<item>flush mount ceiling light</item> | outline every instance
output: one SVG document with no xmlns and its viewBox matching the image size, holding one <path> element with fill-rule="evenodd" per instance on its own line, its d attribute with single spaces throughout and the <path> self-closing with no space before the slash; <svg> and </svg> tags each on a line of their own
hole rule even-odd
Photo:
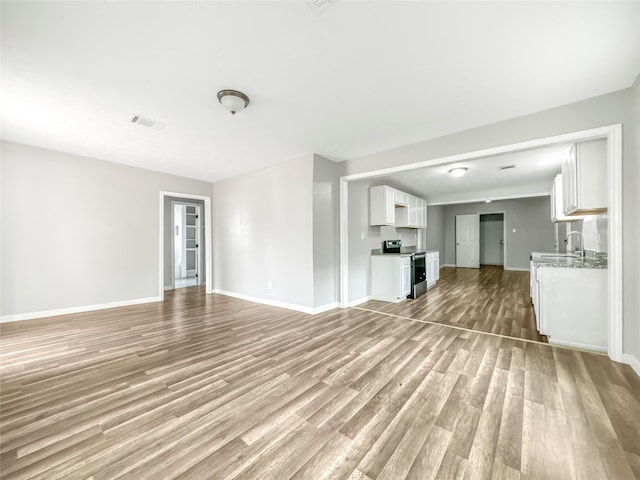
<svg viewBox="0 0 640 480">
<path fill-rule="evenodd" d="M 469 168 L 463 167 L 458 167 L 450 170 L 449 171 L 450 174 L 455 177 L 461 177 L 465 175 L 468 169 Z"/>
<path fill-rule="evenodd" d="M 226 109 L 231 112 L 232 115 L 234 115 L 238 112 L 243 110 L 249 105 L 250 101 L 247 95 L 241 92 L 234 90 L 229 89 L 225 89 L 218 92 L 217 97 L 221 105 Z"/>
</svg>

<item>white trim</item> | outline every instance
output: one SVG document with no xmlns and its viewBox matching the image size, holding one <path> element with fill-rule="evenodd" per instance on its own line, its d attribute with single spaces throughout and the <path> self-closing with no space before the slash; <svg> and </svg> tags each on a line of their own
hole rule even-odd
<svg viewBox="0 0 640 480">
<path fill-rule="evenodd" d="M 454 264 L 443 264 L 439 267 L 442 268 L 447 267 L 456 268 L 456 265 Z"/>
<path fill-rule="evenodd" d="M 551 194 L 548 192 L 535 192 L 533 193 L 529 193 L 517 194 L 501 196 L 491 196 L 491 201 L 499 201 L 506 200 L 523 198 L 538 197 L 548 196 Z M 462 200 L 452 201 L 444 201 L 438 202 L 428 203 L 428 206 L 453 205 L 454 204 L 477 203 L 484 203 L 487 199 L 486 197 L 482 197 L 477 199 Z"/>
<path fill-rule="evenodd" d="M 507 271 L 518 271 L 529 272 L 530 270 L 529 268 L 511 267 L 504 267 L 504 270 Z"/>
<path fill-rule="evenodd" d="M 609 221 L 608 230 L 608 356 L 615 361 L 622 361 L 623 315 L 622 302 L 623 298 L 622 257 L 622 124 L 612 125 L 594 128 L 474 151 L 372 171 L 348 175 L 340 177 L 340 241 L 341 249 L 340 266 L 341 288 L 340 302 L 343 307 L 348 304 L 348 225 L 347 221 L 348 203 L 348 182 L 439 165 L 443 165 L 466 160 L 558 144 L 602 138 L 607 138 L 608 148 L 608 173 L 607 184 L 609 200 L 608 217 Z"/>
<path fill-rule="evenodd" d="M 313 308 L 291 303 L 267 299 L 245 295 L 219 289 L 214 289 L 214 293 L 252 302 L 296 311 L 309 314 L 313 314 L 314 310 Z"/>
<path fill-rule="evenodd" d="M 623 354 L 622 357 L 622 361 L 630 366 L 635 372 L 639 377 L 640 375 L 640 361 L 634 356 L 630 354 Z"/>
<path fill-rule="evenodd" d="M 623 252 L 622 237 L 623 239 L 622 221 L 622 125 L 618 124 L 608 127 L 607 135 L 608 155 L 608 168 L 607 172 L 608 186 L 608 315 L 608 356 L 615 361 L 621 361 L 623 352 Z"/>
<path fill-rule="evenodd" d="M 21 321 L 49 317 L 100 310 L 126 306 L 136 305 L 161 301 L 160 297 L 149 297 L 145 298 L 135 299 L 121 301 L 109 302 L 107 303 L 57 309 L 19 314 L 0 316 L 0 323 L 8 322 Z"/>
<path fill-rule="evenodd" d="M 368 296 L 352 301 L 349 303 L 349 307 L 354 307 L 361 304 L 371 300 L 371 296 Z"/>
<path fill-rule="evenodd" d="M 314 315 L 326 312 L 340 307 L 340 305 L 337 301 L 332 303 L 323 305 L 323 306 L 313 308 L 312 312 Z"/>
<path fill-rule="evenodd" d="M 213 285 L 214 285 L 213 279 L 211 233 L 212 214 L 211 197 L 202 195 L 164 191 L 159 191 L 160 198 L 159 207 L 159 284 L 158 289 L 160 301 L 164 301 L 164 203 L 165 196 L 185 199 L 194 199 L 204 201 L 205 237 L 205 264 L 206 286 L 206 293 L 214 293 Z"/>
<path fill-rule="evenodd" d="M 340 308 L 346 308 L 349 306 L 348 249 L 348 182 L 345 177 L 340 177 L 340 227 L 339 231 L 340 241 Z"/>
<path fill-rule="evenodd" d="M 562 346 L 569 347 L 574 349 L 583 350 L 589 352 L 594 352 L 607 353 L 607 347 L 601 347 L 585 344 L 560 340 L 553 340 L 552 338 L 548 338 L 549 345 L 556 346 Z"/>
</svg>

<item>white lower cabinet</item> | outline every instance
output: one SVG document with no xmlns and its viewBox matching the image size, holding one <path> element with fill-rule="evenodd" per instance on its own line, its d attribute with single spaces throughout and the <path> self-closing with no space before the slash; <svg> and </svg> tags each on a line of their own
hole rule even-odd
<svg viewBox="0 0 640 480">
<path fill-rule="evenodd" d="M 534 305 L 538 327 L 541 334 L 548 336 L 549 343 L 601 351 L 607 351 L 607 269 L 538 267 L 534 265 L 536 289 L 534 287 Z"/>
<path fill-rule="evenodd" d="M 407 298 L 411 290 L 411 258 L 407 255 L 390 255 L 375 255 L 371 257 L 371 279 L 372 291 L 371 296 L 373 299 L 397 303 Z"/>
<path fill-rule="evenodd" d="M 427 288 L 431 288 L 434 284 L 435 285 L 439 278 L 439 252 L 438 251 L 434 252 L 428 252 L 425 257 L 426 267 L 426 274 Z"/>
</svg>

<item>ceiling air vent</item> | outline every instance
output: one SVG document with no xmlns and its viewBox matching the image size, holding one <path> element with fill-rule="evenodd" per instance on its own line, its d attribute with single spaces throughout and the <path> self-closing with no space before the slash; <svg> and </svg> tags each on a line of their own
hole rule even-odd
<svg viewBox="0 0 640 480">
<path fill-rule="evenodd" d="M 321 13 L 335 3 L 335 0 L 307 0 L 307 2 L 312 8 L 312 9 L 318 13 Z"/>
<path fill-rule="evenodd" d="M 131 123 L 143 126 L 157 130 L 162 129 L 165 125 L 164 123 L 156 121 L 150 118 L 135 114 L 131 118 Z"/>
<path fill-rule="evenodd" d="M 508 170 L 516 168 L 516 166 L 514 165 L 508 165 L 506 166 L 502 166 L 497 168 L 501 171 Z"/>
</svg>

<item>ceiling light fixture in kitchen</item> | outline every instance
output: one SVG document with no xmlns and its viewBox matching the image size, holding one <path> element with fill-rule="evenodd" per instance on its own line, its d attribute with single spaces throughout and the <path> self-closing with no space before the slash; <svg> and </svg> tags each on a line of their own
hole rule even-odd
<svg viewBox="0 0 640 480">
<path fill-rule="evenodd" d="M 234 90 L 229 89 L 225 89 L 218 92 L 217 97 L 221 105 L 226 109 L 231 112 L 232 115 L 234 115 L 238 112 L 243 110 L 249 105 L 250 101 L 248 96 L 241 92 Z"/>
<path fill-rule="evenodd" d="M 465 175 L 468 169 L 469 168 L 463 167 L 458 167 L 450 170 L 449 171 L 450 174 L 455 177 L 461 177 Z"/>
</svg>

